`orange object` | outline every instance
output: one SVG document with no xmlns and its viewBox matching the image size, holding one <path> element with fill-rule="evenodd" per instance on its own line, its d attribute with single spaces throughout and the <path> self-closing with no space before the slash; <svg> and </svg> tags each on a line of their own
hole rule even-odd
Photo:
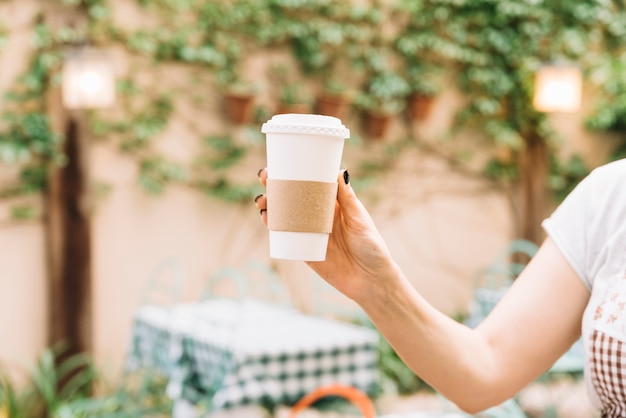
<svg viewBox="0 0 626 418">
<path fill-rule="evenodd" d="M 344 398 L 354 404 L 360 411 L 364 418 L 375 418 L 376 412 L 373 403 L 367 395 L 361 391 L 353 387 L 339 384 L 330 384 L 332 385 L 323 386 L 311 392 L 300 399 L 291 410 L 288 418 L 296 418 L 298 413 L 306 409 L 315 402 L 320 399 L 327 396 L 339 396 Z"/>
</svg>

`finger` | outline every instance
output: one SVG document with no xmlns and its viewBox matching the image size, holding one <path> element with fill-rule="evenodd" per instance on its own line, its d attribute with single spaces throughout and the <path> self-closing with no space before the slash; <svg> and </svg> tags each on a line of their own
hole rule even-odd
<svg viewBox="0 0 626 418">
<path fill-rule="evenodd" d="M 360 200 L 359 200 L 350 184 L 350 176 L 347 170 L 340 170 L 338 178 L 338 189 L 337 200 L 339 204 L 340 210 L 346 220 L 353 219 L 362 221 L 370 219 L 370 217 L 367 210 Z"/>
<path fill-rule="evenodd" d="M 259 211 L 260 214 L 265 225 L 267 225 L 267 200 L 265 194 L 261 194 L 257 196 L 254 198 L 255 205 Z"/>
<path fill-rule="evenodd" d="M 355 209 L 355 206 L 359 206 L 359 201 L 355 193 L 350 184 L 350 177 L 349 173 L 347 169 L 343 169 L 339 171 L 338 180 L 338 192 L 337 199 L 341 207 L 349 209 Z"/>
<path fill-rule="evenodd" d="M 261 169 L 258 172 L 258 176 L 260 183 L 264 186 L 266 185 L 267 177 L 267 169 L 266 167 Z"/>
<path fill-rule="evenodd" d="M 257 209 L 262 210 L 266 209 L 267 207 L 267 199 L 265 195 L 263 194 L 259 194 L 261 195 L 256 196 L 254 201 L 257 208 Z"/>
</svg>

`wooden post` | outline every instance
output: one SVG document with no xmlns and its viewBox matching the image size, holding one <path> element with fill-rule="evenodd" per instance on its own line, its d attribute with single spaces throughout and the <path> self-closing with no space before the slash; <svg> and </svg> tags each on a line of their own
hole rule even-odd
<svg viewBox="0 0 626 418">
<path fill-rule="evenodd" d="M 520 215 L 518 229 L 518 236 L 539 245 L 546 236 L 540 224 L 547 215 L 549 194 L 546 183 L 549 172 L 548 150 L 546 142 L 540 137 L 534 135 L 526 138 L 526 145 L 520 156 L 520 172 L 519 193 Z"/>
<path fill-rule="evenodd" d="M 63 106 L 60 89 L 51 87 L 47 99 L 46 107 L 51 127 L 56 131 L 65 134 L 63 149 L 68 161 L 64 166 L 51 166 L 49 170 L 47 188 L 45 196 L 45 214 L 49 275 L 49 308 L 48 341 L 50 345 L 62 342 L 67 344 L 67 351 L 64 356 L 92 350 L 91 241 L 88 191 L 89 183 L 87 158 L 88 154 L 88 144 L 83 127 L 83 122 L 80 112 L 71 113 Z M 52 27 L 75 27 L 85 21 L 87 11 L 82 7 L 77 10 L 70 8 L 52 8 L 42 18 Z"/>
<path fill-rule="evenodd" d="M 68 160 L 67 165 L 60 167 L 51 167 L 46 197 L 46 221 L 50 276 L 49 301 L 50 310 L 49 321 L 49 345 L 64 342 L 68 344 L 68 354 L 91 350 L 92 319 L 91 306 L 91 234 L 88 199 L 87 143 L 83 134 L 81 120 L 77 114 L 68 114 L 57 108 L 52 114 L 56 113 L 56 123 L 61 125 L 65 135 L 64 150 Z"/>
</svg>

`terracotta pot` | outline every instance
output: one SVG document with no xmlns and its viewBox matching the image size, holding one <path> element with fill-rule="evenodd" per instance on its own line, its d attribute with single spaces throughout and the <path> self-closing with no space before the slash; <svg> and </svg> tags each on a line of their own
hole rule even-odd
<svg viewBox="0 0 626 418">
<path fill-rule="evenodd" d="M 292 104 L 284 103 L 280 103 L 277 110 L 277 114 L 288 114 L 292 113 L 299 114 L 306 114 L 310 113 L 310 105 L 303 103 L 296 103 Z"/>
<path fill-rule="evenodd" d="M 381 140 L 385 138 L 390 128 L 393 117 L 393 115 L 385 114 L 367 113 L 365 121 L 365 129 L 368 136 L 372 138 Z"/>
<path fill-rule="evenodd" d="M 317 112 L 322 115 L 334 116 L 340 119 L 344 119 L 346 117 L 350 104 L 349 98 L 341 96 L 333 95 L 322 95 L 317 98 Z"/>
<path fill-rule="evenodd" d="M 417 120 L 425 120 L 430 115 L 433 104 L 435 100 L 435 95 L 412 94 L 408 99 L 407 107 L 409 115 L 412 119 Z"/>
<path fill-rule="evenodd" d="M 252 94 L 239 94 L 231 93 L 225 95 L 227 115 L 230 121 L 236 124 L 245 124 L 251 122 L 253 114 L 254 102 L 255 96 Z"/>
</svg>

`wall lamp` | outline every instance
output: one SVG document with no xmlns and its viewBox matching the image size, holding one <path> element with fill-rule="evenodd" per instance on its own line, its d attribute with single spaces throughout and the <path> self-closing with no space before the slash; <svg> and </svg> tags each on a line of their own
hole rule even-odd
<svg viewBox="0 0 626 418">
<path fill-rule="evenodd" d="M 558 63 L 560 64 L 543 65 L 535 74 L 535 87 L 533 101 L 533 105 L 536 110 L 542 112 L 574 112 L 578 110 L 581 104 L 582 78 L 581 69 L 577 66 L 572 64 Z"/>
<path fill-rule="evenodd" d="M 66 109 L 79 109 L 106 108 L 112 106 L 115 101 L 115 79 L 113 66 L 107 53 L 98 49 L 85 47 L 73 49 L 68 51 L 65 58 L 62 73 L 62 96 L 63 104 Z"/>
</svg>

